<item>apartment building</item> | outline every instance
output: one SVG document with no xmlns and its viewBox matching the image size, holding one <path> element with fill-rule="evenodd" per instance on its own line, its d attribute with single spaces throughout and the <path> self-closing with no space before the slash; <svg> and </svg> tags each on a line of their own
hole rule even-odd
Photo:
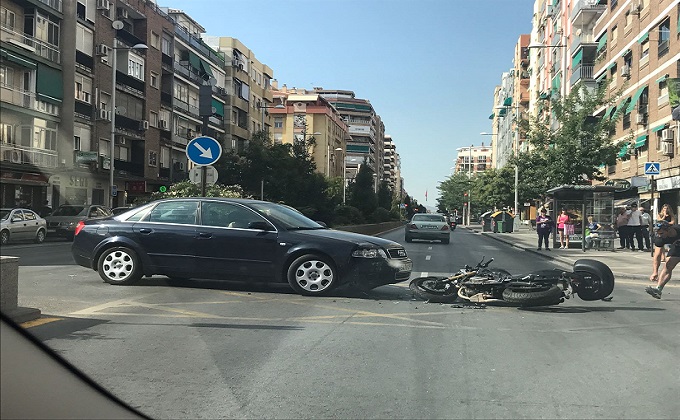
<svg viewBox="0 0 680 420">
<path fill-rule="evenodd" d="M 25 2 L 7 0 L 0 3 L 0 201 L 1 207 L 21 205 L 39 206 L 46 200 L 51 200 L 50 178 L 56 174 L 66 173 L 73 154 L 73 148 L 69 133 L 62 129 L 62 116 L 65 98 L 62 71 L 69 61 L 69 57 L 63 57 L 68 49 L 63 48 L 69 38 L 64 35 L 64 15 L 71 13 L 75 16 L 75 3 L 62 4 L 61 0 Z M 78 183 L 78 179 L 68 179 L 64 186 Z"/>
<path fill-rule="evenodd" d="M 492 150 L 491 146 L 488 146 L 483 143 L 479 146 L 472 145 L 467 147 L 463 147 L 456 149 L 457 155 L 455 160 L 454 173 L 462 172 L 472 175 L 478 173 L 483 172 L 487 169 L 492 167 Z"/>
<path fill-rule="evenodd" d="M 291 144 L 295 141 L 308 140 L 313 137 L 315 144 L 311 147 L 310 152 L 318 172 L 330 178 L 342 176 L 344 163 L 349 137 L 347 124 L 338 111 L 328 100 L 314 91 L 308 91 L 304 89 L 289 88 L 284 84 L 279 90 L 278 83 L 274 80 L 271 90 L 273 105 L 269 110 L 273 118 L 274 124 L 272 131 L 273 141 L 278 144 L 285 143 Z"/>
<path fill-rule="evenodd" d="M 226 62 L 226 82 L 232 95 L 230 95 L 228 106 L 232 115 L 226 119 L 227 138 L 223 144 L 227 150 L 236 150 L 240 152 L 244 150 L 253 134 L 263 130 L 269 132 L 271 128 L 271 114 L 272 101 L 271 82 L 274 73 L 270 67 L 260 62 L 252 51 L 236 38 L 212 36 L 203 36 L 206 43 L 224 55 Z"/>
</svg>

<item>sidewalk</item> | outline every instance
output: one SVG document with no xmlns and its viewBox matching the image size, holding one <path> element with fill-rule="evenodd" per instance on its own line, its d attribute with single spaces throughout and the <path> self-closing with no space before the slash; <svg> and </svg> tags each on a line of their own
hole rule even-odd
<svg viewBox="0 0 680 420">
<path fill-rule="evenodd" d="M 546 258 L 556 260 L 572 266 L 576 260 L 584 258 L 599 260 L 609 266 L 617 278 L 623 278 L 640 281 L 641 285 L 651 284 L 649 278 L 652 268 L 652 258 L 649 251 L 632 251 L 627 249 L 610 251 L 588 250 L 584 251 L 580 248 L 556 249 L 537 251 L 538 237 L 536 231 L 525 225 L 521 225 L 519 230 L 509 233 L 482 232 L 482 225 L 474 224 L 465 227 L 470 230 L 509 245 Z M 551 246 L 553 238 L 551 234 L 550 241 Z"/>
</svg>

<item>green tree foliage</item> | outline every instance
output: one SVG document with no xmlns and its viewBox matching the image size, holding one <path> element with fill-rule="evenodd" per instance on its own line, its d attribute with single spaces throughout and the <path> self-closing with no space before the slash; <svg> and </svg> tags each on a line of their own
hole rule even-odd
<svg viewBox="0 0 680 420">
<path fill-rule="evenodd" d="M 520 178 L 519 201 L 531 200 L 540 197 L 550 188 L 565 184 L 585 184 L 606 179 L 605 175 L 600 172 L 601 165 L 615 165 L 617 152 L 621 149 L 623 143 L 613 143 L 611 138 L 616 122 L 621 116 L 624 110 L 618 111 L 611 117 L 598 118 L 591 116 L 600 108 L 613 106 L 620 95 L 620 91 L 611 97 L 607 96 L 608 86 L 604 85 L 597 89 L 588 89 L 585 85 L 577 84 L 566 98 L 551 101 L 552 115 L 548 115 L 541 119 L 533 119 L 521 122 L 531 150 L 519 154 L 511 159 L 511 164 L 518 164 Z M 551 117 L 559 121 L 559 128 L 555 130 L 551 129 Z"/>
<path fill-rule="evenodd" d="M 439 191 L 439 196 L 437 199 L 437 206 L 440 212 L 448 211 L 449 213 L 462 212 L 464 207 L 464 203 L 467 203 L 467 198 L 466 194 L 469 189 L 471 184 L 467 173 L 457 172 L 436 186 Z"/>
<path fill-rule="evenodd" d="M 201 197 L 201 190 L 200 186 L 190 181 L 184 181 L 171 185 L 167 192 L 155 192 L 147 197 L 141 197 L 135 201 L 135 205 L 140 205 L 150 201 L 167 198 L 190 197 Z M 240 186 L 227 186 L 217 184 L 206 186 L 206 197 L 244 198 L 243 192 Z"/>
<path fill-rule="evenodd" d="M 387 210 L 391 210 L 393 202 L 393 195 L 386 181 L 380 182 L 377 199 L 378 201 L 378 206 Z"/>
<path fill-rule="evenodd" d="M 368 216 L 372 214 L 378 206 L 377 201 L 377 196 L 374 190 L 374 173 L 367 163 L 367 160 L 365 159 L 359 170 L 355 179 L 351 186 L 351 195 L 347 203 L 360 210 L 364 216 Z"/>
</svg>

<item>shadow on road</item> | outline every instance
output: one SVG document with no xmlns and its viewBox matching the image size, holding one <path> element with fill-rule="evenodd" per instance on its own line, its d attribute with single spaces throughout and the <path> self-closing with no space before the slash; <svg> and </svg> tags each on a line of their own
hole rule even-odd
<svg viewBox="0 0 680 420">
<path fill-rule="evenodd" d="M 565 306 L 555 307 L 551 306 L 549 307 L 523 307 L 517 308 L 524 311 L 535 312 L 564 313 L 573 314 L 579 313 L 600 312 L 631 311 L 648 311 L 652 312 L 657 311 L 665 311 L 665 308 L 647 307 L 637 307 L 615 306 L 609 306 L 605 307 L 597 306 L 590 307 L 576 306 Z"/>
</svg>

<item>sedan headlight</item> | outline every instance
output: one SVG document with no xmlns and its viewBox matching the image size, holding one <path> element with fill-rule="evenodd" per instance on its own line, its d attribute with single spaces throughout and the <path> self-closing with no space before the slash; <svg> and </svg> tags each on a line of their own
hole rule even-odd
<svg viewBox="0 0 680 420">
<path fill-rule="evenodd" d="M 385 251 L 379 248 L 363 248 L 355 250 L 352 254 L 353 257 L 364 258 L 382 258 L 387 259 L 387 255 Z"/>
</svg>

